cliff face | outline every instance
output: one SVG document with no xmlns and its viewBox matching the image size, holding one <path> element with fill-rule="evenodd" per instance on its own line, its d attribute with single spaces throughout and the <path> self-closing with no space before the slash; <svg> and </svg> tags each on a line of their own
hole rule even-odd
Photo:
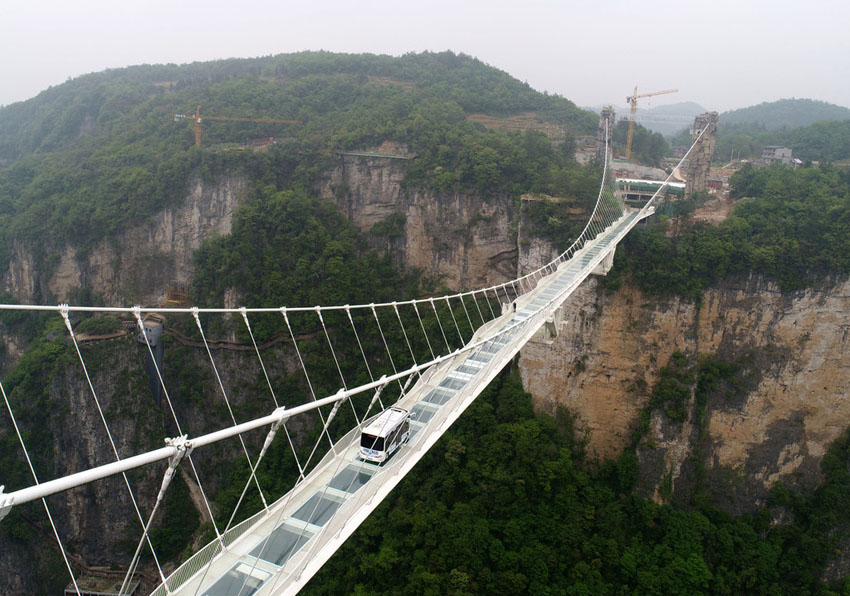
<svg viewBox="0 0 850 596">
<path fill-rule="evenodd" d="M 588 434 L 591 454 L 615 458 L 630 442 L 649 397 L 643 386 L 652 386 L 676 349 L 695 364 L 704 355 L 741 363 L 749 383 L 743 396 L 709 395 L 703 424 L 698 421 L 699 407 L 692 395 L 684 422 L 675 422 L 656 410 L 638 448 L 641 493 L 659 499 L 687 499 L 698 475 L 717 503 L 736 513 L 754 509 L 775 481 L 810 486 L 819 480 L 819 462 L 831 442 L 850 424 L 850 361 L 845 357 L 850 339 L 850 281 L 788 295 L 755 276 L 708 290 L 700 307 L 675 299 L 660 302 L 629 286 L 609 295 L 600 290 L 594 277 L 583 284 L 564 306 L 557 339 L 532 341 L 520 354 L 520 370 L 539 410 L 554 411 L 560 404 L 573 411 Z M 346 155 L 317 190 L 334 201 L 378 250 L 387 251 L 401 265 L 418 269 L 452 289 L 480 287 L 510 279 L 548 262 L 557 252 L 551 244 L 525 231 L 511 197 L 439 192 L 402 186 L 407 161 L 383 157 Z M 208 233 L 228 234 L 240 194 L 249 186 L 246 180 L 232 178 L 211 186 L 196 182 L 179 208 L 164 211 L 113 239 L 84 252 L 70 245 L 54 251 L 50 272 L 37 271 L 35 252 L 19 243 L 1 283 L 21 301 L 64 300 L 75 287 L 88 286 L 110 304 L 159 303 L 169 282 L 190 280 L 192 253 Z M 118 540 L 138 534 L 120 477 L 56 499 L 62 533 L 90 564 L 114 562 Z M 148 448 L 149 438 L 177 435 L 162 411 L 154 406 L 144 378 L 118 378 L 115 371 L 101 370 L 95 380 L 122 455 Z M 56 475 L 94 461 L 109 461 L 111 451 L 82 378 L 55 378 L 50 392 L 74 417 L 48 421 L 52 428 L 74 430 L 55 433 Z M 212 377 L 198 386 L 177 378 L 166 378 L 187 431 L 191 436 L 230 424 Z M 252 367 L 250 354 L 216 357 L 227 387 L 262 387 L 264 382 Z M 10 549 L 0 560 L 0 573 L 18 573 L 15 585 L 31 585 L 35 580 L 25 575 L 27 550 Z M 166 374 L 178 356 L 183 361 L 170 370 L 209 368 L 205 352 L 184 348 L 167 350 Z M 130 338 L 113 343 L 128 370 L 142 371 L 140 348 Z M 145 502 L 153 500 L 162 471 L 155 470 L 133 479 Z M 268 409 L 268 396 L 238 390 L 241 414 Z M 214 470 L 224 455 L 212 449 L 200 465 Z M 110 528 L 110 536 L 101 541 L 95 528 Z M 279 370 L 298 371 L 285 358 Z M 213 473 L 212 490 L 224 480 Z M 17 355 L 18 347 L 9 343 L 6 352 Z"/>
<path fill-rule="evenodd" d="M 163 446 L 162 438 L 179 436 L 167 402 L 155 403 L 144 367 L 147 348 L 130 335 L 80 346 L 119 455 L 126 457 Z M 78 358 L 62 336 L 52 340 L 64 346 L 55 366 L 50 368 L 43 410 L 35 415 L 49 431 L 49 442 L 38 454 L 42 460 L 41 481 L 116 460 L 110 442 Z M 47 498 L 65 548 L 73 555 L 75 564 L 126 569 L 142 531 L 122 476 L 117 475 Z M 233 424 L 205 350 L 181 345 L 169 337 L 164 356 L 164 380 L 183 432 L 195 437 Z M 30 523 L 16 531 L 13 538 L 0 537 L 0 596 L 30 593 L 69 583 L 49 528 Z M 238 422 L 268 413 L 274 407 L 255 353 L 247 350 L 213 350 L 213 358 Z M 232 443 L 211 445 L 191 455 L 208 495 L 215 495 L 227 481 L 230 471 L 246 463 Z M 167 466 L 162 462 L 130 471 L 127 475 L 145 520 L 150 513 Z M 297 385 L 301 373 L 285 343 L 265 350 L 263 356 L 274 386 Z M 314 420 L 303 417 L 286 425 L 300 448 Z M 191 466 L 184 462 L 180 473 L 193 497 L 200 494 Z M 256 454 L 265 436 L 265 429 L 244 435 L 251 454 Z M 23 405 L 15 408 L 24 429 L 36 424 Z M 209 516 L 200 496 L 192 501 L 202 522 Z M 45 519 L 40 503 L 34 503 L 32 521 Z M 151 561 L 144 560 L 141 570 L 152 577 L 156 575 Z M 170 521 L 160 513 L 152 524 L 155 530 Z M 286 441 L 277 443 L 272 451 L 289 449 Z M 29 505 L 14 508 L 29 518 Z M 164 562 L 166 573 L 174 569 L 174 562 Z M 24 397 L 11 393 L 13 404 Z M 12 430 L 0 426 L 0 433 Z"/>
<path fill-rule="evenodd" d="M 40 479 L 45 480 L 93 465 L 109 463 L 115 459 L 106 433 L 79 364 L 69 357 L 61 371 L 49 376 L 43 410 L 38 413 L 40 424 L 50 429 L 50 443 L 37 451 L 37 459 L 49 461 L 49 469 L 40 471 Z M 108 564 L 128 557 L 122 541 L 139 534 L 139 527 L 122 476 L 115 476 L 48 498 L 48 503 L 66 550 L 89 564 Z M 119 453 L 124 457 L 140 449 L 158 448 L 162 444 L 153 437 L 163 436 L 162 415 L 149 396 L 143 396 L 147 385 L 142 367 L 134 366 L 133 353 L 139 351 L 130 340 L 118 340 L 83 348 L 100 399 Z M 25 540 L 0 540 L 0 594 L 32 593 L 35 585 L 45 588 L 55 576 L 62 587 L 69 581 L 57 549 L 49 527 L 31 525 L 16 533 Z M 155 496 L 161 471 L 150 466 L 128 474 L 136 496 L 146 512 Z M 16 508 L 27 518 L 32 510 L 34 520 L 45 519 L 40 502 L 31 507 Z M 111 353 L 113 365 L 107 368 L 98 365 L 98 354 Z M 25 428 L 33 426 L 21 407 L 17 412 Z M 115 375 L 118 368 L 124 368 L 124 374 Z"/>
<path fill-rule="evenodd" d="M 340 162 L 319 190 L 323 197 L 335 200 L 340 211 L 350 219 L 361 232 L 370 234 L 373 247 L 388 252 L 398 264 L 421 271 L 425 276 L 440 281 L 451 290 L 481 287 L 509 280 L 515 275 L 517 250 L 513 223 L 515 214 L 514 201 L 506 195 L 481 196 L 475 193 L 439 192 L 418 188 L 404 188 L 402 184 L 408 160 L 374 156 L 340 155 Z M 397 228 L 389 235 L 379 234 L 375 225 L 397 218 Z"/>
<path fill-rule="evenodd" d="M 106 304 L 159 304 L 165 295 L 169 282 L 188 282 L 192 273 L 192 254 L 206 236 L 212 233 L 226 234 L 230 232 L 233 214 L 240 195 L 248 186 L 247 180 L 240 178 L 226 178 L 210 185 L 195 179 L 181 206 L 167 209 L 85 251 L 71 245 L 55 247 L 46 242 L 39 249 L 50 252 L 48 270 L 39 270 L 33 248 L 20 242 L 14 244 L 9 266 L 2 279 L 2 287 L 22 302 L 44 303 L 65 301 L 75 288 L 87 287 L 102 295 Z"/>
<path fill-rule="evenodd" d="M 386 157 L 342 155 L 339 164 L 316 190 L 322 197 L 334 200 L 340 209 L 370 241 L 374 248 L 389 253 L 399 265 L 417 270 L 453 290 L 485 286 L 511 279 L 517 270 L 517 245 L 515 235 L 515 202 L 507 195 L 482 196 L 474 193 L 438 192 L 420 188 L 405 188 L 402 184 L 408 161 Z M 192 273 L 192 254 L 211 233 L 228 234 L 240 195 L 249 187 L 247 179 L 224 178 L 212 185 L 195 180 L 181 206 L 165 210 L 88 250 L 72 245 L 52 246 L 49 241 L 36 248 L 18 241 L 12 248 L 12 257 L 0 285 L 21 302 L 46 303 L 67 301 L 77 288 L 87 287 L 103 296 L 105 304 L 160 304 L 170 283 L 190 281 Z M 396 218 L 396 228 L 382 231 L 374 226 Z"/>
<path fill-rule="evenodd" d="M 850 360 L 846 356 L 850 343 L 850 281 L 787 295 L 758 277 L 723 284 L 706 292 L 702 307 L 676 299 L 657 301 L 628 286 L 611 295 L 597 290 L 597 280 L 589 279 L 565 305 L 559 337 L 550 345 L 535 340 L 522 351 L 520 365 L 525 386 L 533 395 L 539 409 L 551 411 L 561 404 L 576 413 L 589 435 L 589 450 L 600 457 L 616 457 L 630 441 L 641 411 L 650 400 L 641 385 L 652 386 L 676 349 L 696 363 L 702 355 L 737 363 L 748 380 L 743 394 L 735 397 L 708 395 L 702 434 L 697 417 L 698 407 L 692 395 L 685 422 L 672 422 L 660 410 L 652 413 L 648 433 L 639 445 L 641 489 L 648 496 L 686 500 L 698 474 L 704 474 L 704 487 L 718 504 L 733 512 L 750 511 L 763 500 L 774 482 L 812 487 L 819 479 L 819 462 L 833 440 L 850 424 Z"/>
</svg>

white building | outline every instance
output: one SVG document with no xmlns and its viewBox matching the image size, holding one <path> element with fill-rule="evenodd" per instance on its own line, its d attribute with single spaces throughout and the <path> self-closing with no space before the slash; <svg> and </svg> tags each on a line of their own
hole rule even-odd
<svg viewBox="0 0 850 596">
<path fill-rule="evenodd" d="M 767 164 L 772 164 L 778 161 L 786 165 L 791 165 L 792 161 L 792 148 L 781 146 L 767 146 L 763 148 L 761 160 Z"/>
</svg>

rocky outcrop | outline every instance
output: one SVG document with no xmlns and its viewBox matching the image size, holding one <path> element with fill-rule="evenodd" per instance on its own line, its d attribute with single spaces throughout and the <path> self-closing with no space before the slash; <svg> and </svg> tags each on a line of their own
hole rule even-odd
<svg viewBox="0 0 850 596">
<path fill-rule="evenodd" d="M 735 513 L 754 509 L 775 482 L 811 487 L 820 480 L 819 463 L 831 443 L 850 425 L 850 360 L 845 356 L 850 348 L 850 280 L 787 295 L 774 285 L 754 276 L 707 290 L 701 306 L 677 299 L 661 300 L 647 296 L 630 286 L 609 295 L 597 288 L 597 280 L 590 278 L 565 304 L 559 336 L 552 344 L 534 340 L 523 351 L 519 362 L 525 386 L 534 397 L 538 409 L 552 411 L 561 405 L 576 413 L 589 434 L 589 450 L 600 457 L 616 457 L 630 441 L 641 411 L 648 403 L 648 394 L 642 387 L 652 386 L 676 349 L 695 362 L 702 355 L 740 363 L 750 380 L 744 395 L 733 399 L 708 397 L 703 433 L 698 432 L 694 399 L 690 402 L 688 420 L 675 424 L 659 411 L 653 411 L 648 431 L 639 448 L 643 492 L 660 499 L 665 492 L 685 499 L 697 467 L 705 478 L 705 487 L 720 505 Z"/>
<path fill-rule="evenodd" d="M 402 183 L 410 160 L 376 154 L 340 154 L 339 164 L 316 190 L 322 197 L 334 200 L 339 208 L 369 240 L 373 248 L 389 253 L 398 265 L 416 270 L 451 289 L 480 287 L 513 279 L 517 270 L 516 209 L 514 200 L 506 194 L 481 195 L 473 192 L 435 191 L 422 187 L 406 187 Z M 195 179 L 182 205 L 164 210 L 89 249 L 70 245 L 52 246 L 48 243 L 35 247 L 16 241 L 8 268 L 2 278 L 2 288 L 21 302 L 47 303 L 67 301 L 78 288 L 89 288 L 111 304 L 161 304 L 170 283 L 187 283 L 192 277 L 192 254 L 209 234 L 229 234 L 238 200 L 248 186 L 248 180 L 231 176 L 211 185 Z"/>
<path fill-rule="evenodd" d="M 75 289 L 86 287 L 102 296 L 105 303 L 123 305 L 136 303 L 154 305 L 161 303 L 171 282 L 189 282 L 192 272 L 192 255 L 204 238 L 213 233 L 226 234 L 230 232 L 233 215 L 240 197 L 249 184 L 244 178 L 230 177 L 209 185 L 197 179 L 192 182 L 185 198 L 179 206 L 161 211 L 146 221 L 140 222 L 87 250 L 71 245 L 52 247 L 48 243 L 38 248 L 40 254 L 48 253 L 44 263 L 38 264 L 34 249 L 20 242 L 14 244 L 8 269 L 2 279 L 2 287 L 21 302 L 46 303 L 66 301 Z"/>
<path fill-rule="evenodd" d="M 370 154 L 342 154 L 338 165 L 319 189 L 321 196 L 334 200 L 342 213 L 348 217 L 361 232 L 370 236 L 372 246 L 390 254 L 398 265 L 418 270 L 427 277 L 439 281 L 451 290 L 482 287 L 512 279 L 516 271 L 516 243 L 514 230 L 515 204 L 509 196 L 502 194 L 484 196 L 476 193 L 452 191 L 437 191 L 416 187 L 406 187 L 402 184 L 409 160 Z M 396 221 L 391 230 L 381 229 L 381 223 Z"/>
</svg>

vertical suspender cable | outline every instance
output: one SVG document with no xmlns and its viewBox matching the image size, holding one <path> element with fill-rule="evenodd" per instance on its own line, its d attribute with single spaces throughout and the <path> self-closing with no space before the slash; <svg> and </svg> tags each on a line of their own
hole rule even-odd
<svg viewBox="0 0 850 596">
<path fill-rule="evenodd" d="M 347 390 L 347 385 L 329 335 L 324 319 L 322 315 L 320 306 L 316 306 L 315 309 L 322 326 L 324 333 L 341 381 L 343 389 Z M 356 421 L 359 425 L 359 418 L 350 397 L 345 400 L 348 401 L 350 405 Z"/>
<path fill-rule="evenodd" d="M 423 322 L 422 318 L 418 309 L 417 302 L 414 300 L 413 305 L 420 327 L 423 332 L 424 337 L 430 353 L 432 360 L 436 358 L 436 355 L 433 349 Z"/>
<path fill-rule="evenodd" d="M 487 291 L 485 289 L 484 294 L 485 301 L 491 314 L 492 319 L 491 320 L 496 318 L 496 315 L 489 298 Z"/>
<path fill-rule="evenodd" d="M 285 321 L 300 364 L 305 376 L 313 401 L 317 400 L 315 392 L 295 337 L 289 320 L 286 307 L 280 307 L 280 311 Z M 328 432 L 326 435 L 332 450 L 334 450 L 334 443 Z M 323 426 L 325 422 L 324 416 L 321 411 L 321 409 L 318 409 L 318 413 Z M 307 465 L 306 463 L 305 463 L 305 470 Z"/>
<path fill-rule="evenodd" d="M 34 482 L 38 485 L 39 481 L 30 458 L 15 418 L 14 414 L 2 383 L 0 381 L 0 389 L 16 433 L 22 448 Z M 48 518 L 62 555 L 64 561 L 69 573 L 77 595 L 80 596 L 80 589 L 77 583 L 68 558 L 45 498 L 42 498 L 42 503 Z"/>
<path fill-rule="evenodd" d="M 379 318 L 376 311 L 375 305 L 371 303 L 370 307 L 375 320 L 384 345 L 394 374 L 397 374 L 397 370 L 390 350 L 382 329 Z M 405 394 L 405 389 L 400 380 L 396 380 L 401 390 L 401 395 Z"/>
<path fill-rule="evenodd" d="M 486 321 L 475 296 L 476 292 L 474 290 L 471 295 L 472 298 L 482 322 L 482 325 L 486 324 Z"/>
<path fill-rule="evenodd" d="M 238 426 L 237 422 L 226 391 L 212 355 L 199 318 L 199 311 L 197 306 L 192 309 L 192 314 L 199 330 L 214 373 L 234 426 Z M 252 463 L 244 439 L 241 434 L 238 437 L 253 479 L 258 490 L 259 495 L 265 509 L 268 509 L 268 505 L 258 479 L 254 473 Z"/>
<path fill-rule="evenodd" d="M 249 334 L 254 348 L 261 366 L 262 371 L 270 391 L 275 407 L 279 407 L 279 403 L 272 385 L 257 344 L 249 321 L 247 315 L 247 309 L 243 306 L 240 311 Z M 299 461 L 293 442 L 289 433 L 285 421 L 282 425 L 297 466 L 300 478 L 304 477 L 303 469 Z"/>
<path fill-rule="evenodd" d="M 462 346 L 465 342 L 465 341 L 461 332 L 458 325 L 457 320 L 455 316 L 448 297 L 446 296 L 444 299 L 447 305 L 450 314 L 457 332 Z"/>
<path fill-rule="evenodd" d="M 398 309 L 397 303 L 393 301 L 392 305 L 396 315 L 405 340 L 407 346 L 413 362 L 414 366 L 418 365 L 417 364 L 416 358 L 407 334 Z"/>
<path fill-rule="evenodd" d="M 121 461 L 116 446 L 88 371 L 80 350 L 74 330 L 69 317 L 69 308 L 67 304 L 62 304 L 59 309 L 70 335 L 95 403 L 116 460 Z M 157 570 L 162 581 L 165 582 L 165 577 L 155 550 L 148 534 L 147 528 L 127 476 L 123 471 L 122 476 L 128 491 L 132 504 L 143 530 L 143 534 L 139 546 L 146 540 L 151 551 Z M 128 571 L 132 571 L 132 564 Z M 137 547 L 137 556 L 140 551 Z"/>
<path fill-rule="evenodd" d="M 146 346 L 162 389 L 170 410 L 179 435 L 183 435 L 180 424 L 172 403 L 159 366 L 156 362 L 148 336 L 141 317 L 141 308 L 137 306 L 132 309 L 141 333 L 145 340 Z M 224 550 L 225 546 L 217 525 L 210 505 L 204 490 L 196 467 L 190 453 L 188 457 L 196 482 L 203 498 L 206 509 L 211 521 L 219 543 Z"/>
<path fill-rule="evenodd" d="M 475 327 L 472 322 L 468 311 L 463 298 L 463 294 L 460 294 L 459 298 L 460 298 L 461 303 L 470 327 L 470 340 L 475 333 Z"/>
<path fill-rule="evenodd" d="M 432 296 L 429 301 L 435 314 L 436 319 L 446 346 L 447 354 L 452 351 L 448 341 L 444 330 L 437 310 L 435 304 L 434 299 Z"/>
<path fill-rule="evenodd" d="M 351 310 L 349 305 L 345 305 L 345 310 L 353 331 L 367 371 L 369 377 L 371 381 L 374 381 L 374 376 L 370 366 L 357 330 L 351 314 Z M 378 397 L 382 410 L 384 409 L 382 401 Z"/>
</svg>

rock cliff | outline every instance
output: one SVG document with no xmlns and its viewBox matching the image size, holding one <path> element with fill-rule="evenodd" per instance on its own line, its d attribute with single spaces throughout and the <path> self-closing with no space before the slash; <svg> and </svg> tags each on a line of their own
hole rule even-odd
<svg viewBox="0 0 850 596">
<path fill-rule="evenodd" d="M 48 385 L 35 412 L 21 403 L 23 397 L 12 391 L 10 396 L 22 427 L 31 428 L 38 422 L 48 429 L 49 438 L 38 454 L 42 481 L 116 460 L 95 401 L 73 348 L 58 334 L 54 337 L 60 356 L 44 371 Z M 80 346 L 119 455 L 125 457 L 161 447 L 163 438 L 179 436 L 167 403 L 155 403 L 144 368 L 146 348 L 131 335 Z M 122 476 L 113 476 L 51 497 L 47 499 L 65 548 L 74 556 L 75 565 L 126 568 L 141 534 L 140 524 Z M 0 533 L 0 595 L 9 596 L 67 584 L 68 579 L 48 526 L 38 524 L 45 518 L 39 503 L 14 507 L 14 512 L 24 515 L 24 521 L 5 519 L 6 528 L 15 523 L 14 539 Z M 164 379 L 183 432 L 195 437 L 233 424 L 205 350 L 179 344 L 169 337 L 165 352 Z M 213 358 L 237 420 L 243 421 L 269 412 L 274 406 L 255 354 L 251 351 L 213 349 Z M 180 467 L 192 497 L 199 491 L 191 469 L 196 466 L 207 495 L 215 495 L 226 482 L 233 467 L 247 465 L 233 445 L 217 444 L 194 452 L 191 464 Z M 143 516 L 147 519 L 159 489 L 166 465 L 165 461 L 130 471 L 127 475 Z M 296 383 L 300 378 L 293 356 L 280 344 L 263 351 L 274 387 Z M 312 421 L 304 419 L 286 425 L 299 448 Z M 265 429 L 243 436 L 252 454 L 257 452 L 265 434 Z M 209 517 L 200 497 L 192 502 L 202 522 Z M 140 570 L 156 578 L 152 561 L 145 557 Z M 153 523 L 154 533 L 164 524 L 161 511 Z M 174 562 L 163 562 L 167 573 L 174 569 Z M 288 444 L 280 441 L 273 449 L 288 449 Z"/>
<path fill-rule="evenodd" d="M 398 264 L 419 270 L 427 277 L 438 281 L 453 290 L 487 286 L 509 280 L 515 275 L 517 250 L 514 221 L 516 208 L 513 198 L 503 194 L 484 196 L 476 193 L 442 192 L 402 185 L 408 160 L 372 155 L 344 155 L 340 155 L 340 162 L 319 189 L 322 196 L 334 200 L 341 212 L 349 218 L 361 232 L 370 236 L 373 247 L 390 254 Z M 380 223 L 394 221 L 396 225 L 380 227 Z"/>
<path fill-rule="evenodd" d="M 775 481 L 811 487 L 819 479 L 818 463 L 831 442 L 850 424 L 850 361 L 846 357 L 850 327 L 850 281 L 843 281 L 788 295 L 758 277 L 728 282 L 707 292 L 700 306 L 676 299 L 658 300 L 628 286 L 608 295 L 593 277 L 581 286 L 564 307 L 556 340 L 535 339 L 523 350 L 519 361 L 524 383 L 540 410 L 553 411 L 560 405 L 572 410 L 589 436 L 589 450 L 599 458 L 616 457 L 630 442 L 649 399 L 647 391 L 677 349 L 695 364 L 702 355 L 743 363 L 750 381 L 745 395 L 733 399 L 709 396 L 703 424 L 698 422 L 698 406 L 692 397 L 685 422 L 673 422 L 660 411 L 653 412 L 638 448 L 642 493 L 657 499 L 687 499 L 699 471 L 712 498 L 732 512 L 752 511 Z M 523 227 L 514 200 L 510 196 L 435 191 L 403 185 L 408 161 L 373 155 L 344 155 L 316 191 L 336 204 L 380 251 L 388 251 L 399 264 L 417 269 L 451 289 L 478 287 L 504 281 L 546 263 L 557 251 Z M 160 303 L 169 282 L 191 279 L 192 253 L 209 233 L 228 234 L 239 199 L 249 181 L 232 177 L 211 185 L 195 181 L 181 206 L 158 213 L 116 237 L 87 250 L 72 246 L 48 247 L 50 271 L 39 271 L 35 250 L 17 243 L 2 286 L 22 301 L 44 302 L 65 300 L 76 287 L 89 287 L 111 304 Z M 122 481 L 114 480 L 69 494 L 58 506 L 62 535 L 92 563 L 114 562 L 118 546 L 111 538 L 100 544 L 82 544 L 87 528 L 106 527 L 117 537 L 135 535 L 136 520 L 115 513 L 130 503 L 106 498 L 112 493 L 126 495 Z M 152 402 L 144 380 L 102 370 L 94 385 L 108 388 L 104 397 L 122 454 L 151 446 L 144 441 L 177 434 Z M 73 423 L 54 419 L 51 428 L 72 427 L 72 432 L 55 436 L 55 471 L 76 469 L 111 452 L 80 375 L 54 378 L 51 395 L 74 414 Z M 194 385 L 183 377 L 166 380 L 174 387 L 181 420 L 191 421 L 183 431 L 195 435 L 229 423 L 214 384 Z M 263 387 L 263 383 L 245 355 L 228 354 L 222 373 L 227 387 Z M 185 348 L 168 352 L 172 365 L 176 354 L 184 361 L 170 370 L 209 367 L 205 353 Z M 141 371 L 139 348 L 130 338 L 112 344 L 131 370 Z M 0 576 L 26 568 L 24 549 L 0 558 Z M 135 480 L 148 504 L 158 487 L 159 475 L 157 470 Z M 256 404 L 256 392 L 241 391 L 238 405 L 246 415 Z M 213 467 L 222 460 L 214 451 L 205 466 Z M 33 578 L 20 576 L 13 585 L 32 585 Z M 7 354 L 18 354 L 18 347 L 9 343 Z"/>
<path fill-rule="evenodd" d="M 232 177 L 222 179 L 212 184 L 196 179 L 190 185 L 185 198 L 180 206 L 166 209 L 88 249 L 72 245 L 54 246 L 48 240 L 36 248 L 18 241 L 14 244 L 9 265 L 2 279 L 2 288 L 21 302 L 45 303 L 66 301 L 75 289 L 85 287 L 103 296 L 104 303 L 123 305 L 135 304 L 156 305 L 164 298 L 168 285 L 173 282 L 189 282 L 192 272 L 192 255 L 204 238 L 213 233 L 226 234 L 230 232 L 233 214 L 241 194 L 249 184 L 244 178 Z M 37 263 L 36 250 L 45 255 L 45 263 Z"/>
<path fill-rule="evenodd" d="M 649 430 L 637 449 L 641 465 L 641 491 L 657 499 L 688 500 L 697 471 L 705 476 L 704 487 L 718 504 L 733 512 L 749 511 L 762 502 L 774 482 L 810 487 L 819 481 L 819 463 L 829 446 L 850 424 L 850 361 L 846 356 L 850 343 L 850 281 L 844 280 L 794 294 L 784 294 L 776 286 L 756 277 L 728 282 L 706 292 L 701 307 L 678 299 L 662 300 L 649 297 L 629 286 L 609 295 L 597 288 L 597 280 L 590 278 L 565 305 L 559 336 L 551 344 L 535 340 L 523 350 L 520 361 L 523 380 L 541 410 L 553 411 L 559 404 L 575 412 L 589 435 L 589 450 L 600 457 L 616 457 L 629 443 L 650 397 L 642 387 L 651 387 L 676 349 L 695 362 L 705 355 L 740 364 L 749 381 L 744 394 L 733 399 L 708 396 L 702 434 L 697 421 L 697 406 L 691 398 L 685 423 L 671 421 L 660 410 L 651 413 Z"/>
</svg>

